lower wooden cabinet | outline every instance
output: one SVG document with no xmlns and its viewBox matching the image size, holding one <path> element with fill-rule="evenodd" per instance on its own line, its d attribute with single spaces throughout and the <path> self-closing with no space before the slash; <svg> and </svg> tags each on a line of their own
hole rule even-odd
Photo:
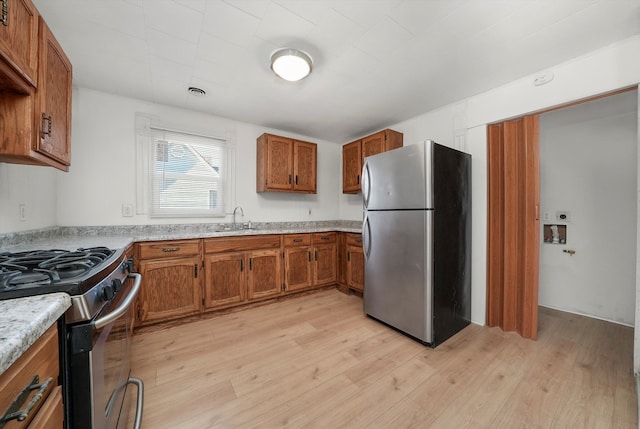
<svg viewBox="0 0 640 429">
<path fill-rule="evenodd" d="M 136 326 L 145 325 L 275 297 L 289 293 L 335 284 L 342 269 L 338 269 L 338 244 L 342 239 L 342 234 L 333 232 L 311 234 L 258 235 L 136 243 L 137 267 L 143 278 L 135 309 Z"/>
<path fill-rule="evenodd" d="M 364 254 L 362 246 L 362 239 L 361 234 L 348 233 L 346 239 L 346 284 L 348 288 L 360 291 L 364 291 Z"/>
<path fill-rule="evenodd" d="M 312 286 L 313 279 L 312 274 L 312 259 L 311 234 L 291 234 L 283 236 L 285 272 L 285 291 L 294 291 L 309 288 Z"/>
<path fill-rule="evenodd" d="M 337 261 L 337 233 L 333 232 L 327 233 L 317 233 L 313 234 L 313 271 L 314 275 L 313 284 L 317 286 L 336 283 L 338 274 Z"/>
<path fill-rule="evenodd" d="M 19 401 L 20 409 L 24 409 L 27 404 L 31 405 L 31 411 L 23 421 L 9 420 L 2 427 L 6 429 L 22 428 L 37 429 L 63 429 L 63 410 L 61 388 L 58 384 L 59 378 L 59 350 L 57 325 L 54 324 L 21 356 L 0 376 L 0 409 L 4 413 L 15 400 L 24 393 L 26 396 L 21 397 Z M 30 390 L 25 389 L 30 386 L 42 383 L 42 385 Z M 37 375 L 38 381 L 34 380 Z"/>
<path fill-rule="evenodd" d="M 204 309 L 212 309 L 236 305 L 247 301 L 267 298 L 280 295 L 282 284 L 280 242 L 280 236 L 276 235 L 260 236 L 213 238 L 204 240 L 204 268 L 205 272 L 204 293 Z"/>
<path fill-rule="evenodd" d="M 206 255 L 204 259 L 205 274 L 204 303 L 205 308 L 211 308 L 241 303 L 246 300 L 246 295 L 245 253 L 221 253 L 223 254 Z"/>
<path fill-rule="evenodd" d="M 174 241 L 143 243 L 138 245 L 139 265 L 138 269 L 142 277 L 141 289 L 137 299 L 136 318 L 138 324 L 146 324 L 195 314 L 201 312 L 201 292 L 200 275 L 202 260 L 200 254 L 200 240 L 186 240 L 184 241 Z"/>
</svg>

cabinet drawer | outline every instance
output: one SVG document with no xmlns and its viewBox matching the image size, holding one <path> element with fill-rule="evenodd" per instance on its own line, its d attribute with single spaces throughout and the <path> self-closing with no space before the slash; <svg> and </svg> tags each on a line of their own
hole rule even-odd
<svg viewBox="0 0 640 429">
<path fill-rule="evenodd" d="M 285 247 L 300 246 L 310 245 L 311 243 L 312 234 L 288 234 L 283 236 L 283 244 Z"/>
<path fill-rule="evenodd" d="M 337 234 L 334 232 L 329 232 L 325 233 L 314 233 L 313 236 L 313 243 L 316 244 L 322 244 L 335 243 L 336 241 Z"/>
<path fill-rule="evenodd" d="M 0 409 L 3 413 L 26 387 L 32 384 L 36 375 L 39 377 L 37 383 L 44 383 L 50 380 L 42 396 L 36 403 L 25 421 L 10 420 L 3 429 L 26 428 L 38 412 L 49 395 L 58 383 L 59 366 L 57 326 L 54 324 L 11 366 L 0 376 Z M 18 409 L 23 410 L 39 390 L 34 388 Z"/>
<path fill-rule="evenodd" d="M 204 252 L 208 254 L 210 253 L 229 252 L 252 250 L 279 248 L 280 246 L 280 235 L 255 235 L 257 236 L 239 237 L 227 237 L 204 239 Z"/>
<path fill-rule="evenodd" d="M 181 241 L 168 241 L 145 243 L 139 243 L 140 260 L 169 258 L 198 255 L 200 252 L 200 247 L 199 240 L 185 240 Z"/>
<path fill-rule="evenodd" d="M 361 247 L 362 245 L 362 236 L 361 234 L 351 233 L 347 233 L 346 236 L 346 244 L 349 245 L 357 246 Z"/>
</svg>

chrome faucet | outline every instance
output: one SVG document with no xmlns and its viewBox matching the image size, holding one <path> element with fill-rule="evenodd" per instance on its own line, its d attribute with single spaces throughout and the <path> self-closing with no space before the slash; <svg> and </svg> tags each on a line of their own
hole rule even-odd
<svg viewBox="0 0 640 429">
<path fill-rule="evenodd" d="M 238 206 L 234 208 L 233 215 L 233 221 L 232 228 L 235 229 L 237 228 L 236 221 L 236 213 L 238 210 L 239 208 L 241 216 L 244 217 L 244 213 L 242 207 Z"/>
</svg>

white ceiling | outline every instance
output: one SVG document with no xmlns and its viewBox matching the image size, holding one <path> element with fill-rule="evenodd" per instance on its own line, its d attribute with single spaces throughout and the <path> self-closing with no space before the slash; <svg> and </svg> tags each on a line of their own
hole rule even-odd
<svg viewBox="0 0 640 429">
<path fill-rule="evenodd" d="M 33 0 L 74 65 L 74 85 L 198 111 L 335 142 L 342 143 L 456 101 L 543 70 L 551 66 L 640 33 L 640 0 L 175 0 Z M 309 77 L 295 84 L 278 79 L 269 68 L 269 55 L 280 47 L 294 47 L 307 51 L 314 60 L 314 70 Z M 207 96 L 198 98 L 187 93 L 189 85 L 205 89 Z"/>
</svg>

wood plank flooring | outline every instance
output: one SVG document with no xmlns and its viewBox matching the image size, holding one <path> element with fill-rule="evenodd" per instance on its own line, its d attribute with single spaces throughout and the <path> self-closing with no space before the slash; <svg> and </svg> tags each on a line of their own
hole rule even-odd
<svg viewBox="0 0 640 429">
<path fill-rule="evenodd" d="M 638 428 L 635 382 L 632 373 L 633 329 L 581 316 L 540 308 L 539 339 L 535 342 L 501 330 L 471 325 L 435 349 L 428 348 L 363 315 L 361 299 L 331 290 L 160 330 L 143 331 L 134 337 L 133 375 L 145 380 L 144 429 L 261 428 Z"/>
</svg>

